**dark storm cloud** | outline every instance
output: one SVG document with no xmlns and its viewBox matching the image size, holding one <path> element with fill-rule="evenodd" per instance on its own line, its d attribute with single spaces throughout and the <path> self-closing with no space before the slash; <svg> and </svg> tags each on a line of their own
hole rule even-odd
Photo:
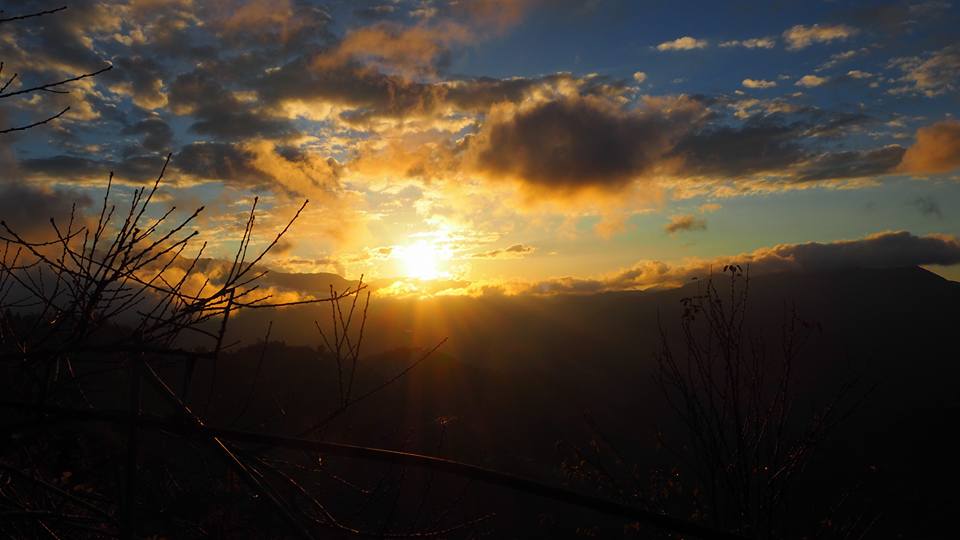
<svg viewBox="0 0 960 540">
<path fill-rule="evenodd" d="M 483 41 L 521 20 L 535 4 L 555 6 L 556 2 L 484 0 L 423 5 L 375 1 L 351 4 L 348 8 L 379 23 L 335 25 L 325 9 L 301 1 L 237 0 L 132 3 L 121 12 L 107 3 L 79 0 L 65 12 L 24 28 L 21 49 L 43 52 L 38 64 L 61 67 L 101 66 L 107 57 L 116 67 L 95 81 L 100 87 L 84 98 L 94 112 L 84 124 L 64 122 L 55 136 L 71 152 L 98 143 L 112 156 L 164 151 L 183 144 L 181 168 L 198 178 L 229 180 L 232 172 L 259 183 L 269 176 L 253 165 L 259 155 L 253 144 L 267 140 L 283 165 L 307 162 L 306 150 L 293 147 L 308 123 L 287 117 L 294 111 L 335 111 L 344 128 L 377 131 L 389 125 L 375 120 L 419 118 L 446 119 L 469 136 L 435 146 L 454 156 L 432 154 L 445 172 L 474 169 L 490 177 L 514 177 L 534 187 L 566 193 L 587 187 L 615 190 L 651 173 L 711 180 L 775 177 L 770 184 L 791 180 L 808 182 L 888 174 L 899 164 L 900 147 L 844 151 L 830 150 L 836 139 L 860 128 L 871 119 L 860 113 L 828 112 L 780 97 L 738 110 L 737 119 L 724 117 L 720 110 L 754 98 L 686 97 L 701 109 L 681 112 L 632 108 L 644 100 L 632 82 L 562 73 L 533 77 L 452 79 L 443 64 L 464 45 Z M 82 158 L 64 154 L 29 160 L 24 170 L 35 175 L 103 174 L 111 168 L 131 177 L 151 177 L 157 162 L 153 156 Z M 953 88 L 955 46 L 902 60 L 890 65 L 904 72 L 903 82 L 932 92 Z M 194 135 L 180 140 L 162 119 L 132 121 L 143 116 L 104 87 L 179 126 L 169 113 L 178 114 Z M 109 148 L 105 138 L 118 132 L 142 136 L 142 144 L 134 148 Z M 430 76 L 413 78 L 404 69 L 408 49 Z M 342 145 L 348 155 L 366 141 L 366 134 Z M 581 13 L 583 2 L 559 2 L 569 13 Z M 513 113 L 498 116 L 494 110 L 509 104 Z M 951 153 L 937 171 L 954 164 Z M 937 11 L 932 3 L 917 11 Z M 714 112 L 708 120 L 703 113 L 707 106 Z M 200 137 L 207 144 L 190 144 Z"/>
<path fill-rule="evenodd" d="M 119 161 L 94 159 L 62 154 L 46 157 L 21 160 L 19 165 L 20 169 L 26 176 L 44 178 L 67 183 L 71 181 L 99 178 L 106 179 L 110 172 L 114 172 L 117 178 L 137 182 L 141 182 L 155 179 L 163 164 L 163 158 L 156 156 L 131 156 Z"/>
<path fill-rule="evenodd" d="M 387 74 L 351 63 L 314 69 L 309 59 L 303 56 L 262 77 L 256 84 L 260 96 L 266 103 L 279 104 L 285 101 L 324 102 L 341 105 L 355 110 L 345 119 L 357 121 L 376 116 L 401 117 L 416 114 L 426 114 L 435 111 L 442 100 L 443 90 L 440 86 L 407 80 L 403 77 Z"/>
<path fill-rule="evenodd" d="M 68 155 L 57 155 L 48 157 L 26 159 L 21 161 L 20 166 L 23 171 L 33 175 L 60 178 L 67 180 L 72 176 L 88 178 L 100 174 L 109 173 L 108 165 L 98 160 Z"/>
<path fill-rule="evenodd" d="M 354 59 L 333 60 L 323 51 L 308 51 L 279 67 L 262 75 L 250 85 L 256 90 L 261 101 L 270 106 L 278 106 L 286 102 L 322 103 L 338 105 L 346 109 L 341 118 L 351 124 L 377 118 L 397 118 L 443 114 L 449 112 L 485 113 L 493 105 L 499 103 L 518 103 L 535 91 L 561 83 L 579 86 L 582 95 L 621 95 L 626 87 L 625 82 L 599 77 L 579 78 L 563 73 L 534 77 L 519 77 L 503 79 L 485 77 L 456 79 L 434 82 L 426 82 L 384 70 L 377 66 L 363 64 Z"/>
<path fill-rule="evenodd" d="M 817 156 L 805 164 L 796 176 L 796 180 L 801 182 L 825 180 L 857 178 L 886 175 L 894 172 L 900 163 L 906 150 L 897 144 L 877 149 L 829 152 Z"/>
<path fill-rule="evenodd" d="M 739 178 L 766 171 L 782 171 L 806 157 L 806 151 L 801 143 L 802 125 L 796 123 L 788 124 L 766 117 L 753 117 L 740 127 L 728 126 L 710 127 L 684 137 L 672 150 L 671 155 L 683 159 L 684 171 L 691 175 Z"/>
<path fill-rule="evenodd" d="M 92 48 L 88 35 L 92 32 L 106 31 L 116 28 L 118 22 L 108 6 L 94 0 L 79 0 L 70 3 L 68 10 L 18 24 L 11 25 L 10 31 L 15 32 L 17 36 L 15 43 L 27 51 L 27 63 L 19 69 L 29 70 L 53 68 L 66 71 L 89 72 L 103 67 L 107 62 Z M 17 7 L 17 11 L 27 13 L 51 8 L 50 2 L 22 2 Z"/>
<path fill-rule="evenodd" d="M 67 183 L 77 180 L 84 180 L 92 178 L 106 178 L 112 171 L 118 178 L 134 181 L 144 181 L 156 177 L 163 165 L 163 158 L 156 156 L 131 156 L 119 161 L 93 159 L 63 154 L 48 157 L 27 159 L 20 161 L 20 169 L 29 177 L 37 177 L 60 181 Z"/>
<path fill-rule="evenodd" d="M 338 164 L 333 160 L 320 157 L 314 154 L 280 146 L 262 140 L 239 143 L 211 142 L 207 143 L 197 142 L 184 146 L 171 163 L 177 170 L 198 180 L 218 180 L 228 184 L 271 189 L 275 192 L 319 197 L 329 195 L 331 191 L 336 189 L 338 181 Z"/>
<path fill-rule="evenodd" d="M 673 216 L 664 228 L 667 233 L 672 234 L 689 231 L 706 230 L 707 226 L 706 220 L 697 217 L 693 215 L 679 215 Z"/>
<path fill-rule="evenodd" d="M 247 138 L 286 138 L 295 136 L 299 133 L 289 119 L 271 116 L 264 111 L 257 110 L 252 102 L 240 101 L 229 91 L 210 73 L 199 70 L 178 76 L 170 86 L 169 101 L 172 111 L 178 114 L 189 114 L 194 121 L 189 128 L 195 133 L 214 136 L 226 140 L 235 140 Z"/>
<path fill-rule="evenodd" d="M 167 99 L 163 89 L 164 81 L 167 76 L 162 66 L 150 59 L 137 56 L 131 57 L 116 57 L 112 61 L 114 69 L 102 75 L 102 80 L 108 84 L 113 85 L 122 93 L 128 93 L 135 104 L 146 109 L 153 109 L 165 106 Z"/>
<path fill-rule="evenodd" d="M 839 111 L 830 111 L 812 108 L 807 111 L 806 120 L 806 129 L 802 131 L 802 135 L 810 137 L 834 138 L 844 135 L 874 121 L 872 118 L 864 114 Z"/>
<path fill-rule="evenodd" d="M 697 116 L 697 110 L 682 110 L 669 114 L 658 111 L 625 111 L 601 100 L 573 98 L 544 103 L 517 112 L 511 117 L 495 121 L 484 129 L 477 144 L 476 166 L 491 176 L 515 177 L 537 187 L 566 191 L 589 187 L 609 189 L 622 188 L 635 178 L 653 170 L 679 131 L 686 129 Z"/>
<path fill-rule="evenodd" d="M 829 143 L 841 135 L 874 121 L 864 114 L 829 111 L 808 107 L 785 113 L 757 113 L 738 123 L 706 108 L 724 101 L 720 98 L 698 96 L 665 101 L 641 111 L 622 109 L 611 98 L 566 98 L 522 109 L 503 120 L 494 116 L 468 145 L 474 147 L 476 167 L 491 176 L 515 177 L 531 185 L 563 192 L 588 187 L 619 189 L 655 170 L 681 178 L 737 180 L 768 176 L 771 184 L 860 178 L 890 174 L 897 169 L 905 150 L 896 145 L 872 149 L 844 151 L 830 150 Z"/>
<path fill-rule="evenodd" d="M 255 153 L 230 143 L 192 143 L 183 147 L 175 157 L 174 163 L 180 171 L 200 178 L 250 183 L 254 184 L 268 182 L 269 178 L 259 169 L 253 166 L 253 161 L 257 158 Z"/>
<path fill-rule="evenodd" d="M 897 231 L 875 234 L 863 239 L 825 243 L 814 242 L 802 244 L 779 246 L 770 249 L 768 256 L 759 261 L 774 257 L 791 260 L 801 268 L 808 271 L 844 268 L 892 268 L 925 265 L 950 265 L 960 263 L 960 241 L 956 237 L 941 235 L 917 236 L 905 231 Z"/>
<path fill-rule="evenodd" d="M 124 134 L 137 135 L 143 135 L 143 139 L 141 145 L 144 150 L 162 152 L 169 151 L 173 140 L 173 131 L 166 122 L 159 118 L 147 118 L 127 127 L 123 131 Z"/>
<path fill-rule="evenodd" d="M 90 199 L 82 195 L 64 190 L 52 191 L 18 182 L 5 182 L 0 185 L 0 219 L 18 235 L 30 241 L 44 241 L 55 238 L 55 234 L 51 227 L 50 218 L 54 219 L 58 226 L 62 227 L 69 221 L 74 202 L 77 206 L 76 222 L 82 220 L 82 210 L 91 204 Z M 7 231 L 0 226 L 0 236 L 7 237 Z"/>
<path fill-rule="evenodd" d="M 817 149 L 819 145 L 824 144 L 875 120 L 864 114 L 824 110 L 811 107 L 802 107 L 788 113 L 760 113 L 749 116 L 740 125 L 731 125 L 715 117 L 712 124 L 684 136 L 670 152 L 670 156 L 680 158 L 682 162 L 681 172 L 693 176 L 739 179 L 764 174 L 800 181 L 859 178 L 890 173 L 900 162 L 904 149 L 895 145 L 882 148 L 852 151 L 833 151 Z"/>
</svg>

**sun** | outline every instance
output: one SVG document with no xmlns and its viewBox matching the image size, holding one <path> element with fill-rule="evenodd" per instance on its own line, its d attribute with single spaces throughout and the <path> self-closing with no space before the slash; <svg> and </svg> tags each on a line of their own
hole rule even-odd
<svg viewBox="0 0 960 540">
<path fill-rule="evenodd" d="M 446 277 L 450 274 L 446 270 L 445 265 L 450 256 L 447 251 L 436 245 L 423 240 L 420 240 L 413 244 L 400 248 L 398 255 L 403 267 L 403 271 L 406 277 L 422 280 L 432 280 Z"/>
</svg>

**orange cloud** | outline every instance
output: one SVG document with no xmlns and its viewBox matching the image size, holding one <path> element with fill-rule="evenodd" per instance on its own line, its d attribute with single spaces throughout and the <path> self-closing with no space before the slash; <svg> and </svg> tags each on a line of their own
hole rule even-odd
<svg viewBox="0 0 960 540">
<path fill-rule="evenodd" d="M 825 25 L 815 24 L 811 26 L 796 25 L 785 31 L 783 35 L 789 50 L 797 50 L 805 48 L 815 43 L 824 43 L 836 40 L 844 40 L 859 33 L 858 29 L 843 24 Z"/>
<path fill-rule="evenodd" d="M 312 66 L 316 69 L 327 69 L 345 64 L 355 59 L 362 58 L 372 59 L 381 62 L 406 74 L 417 74 L 433 71 L 434 62 L 452 46 L 468 42 L 474 38 L 473 33 L 465 26 L 451 22 L 446 22 L 430 26 L 420 25 L 406 28 L 393 23 L 382 23 L 357 29 L 348 33 L 334 50 L 315 59 Z"/>
<path fill-rule="evenodd" d="M 955 169 L 960 168 L 960 120 L 945 120 L 917 130 L 915 144 L 908 148 L 900 164 L 898 170 L 902 172 L 920 174 L 931 174 L 948 172 Z"/>
<path fill-rule="evenodd" d="M 483 282 L 470 283 L 460 294 L 480 295 L 494 292 L 502 294 L 591 294 L 610 291 L 635 290 L 657 287 L 681 286 L 693 279 L 705 278 L 728 264 L 740 264 L 745 268 L 749 265 L 750 275 L 762 275 L 788 271 L 797 272 L 815 272 L 854 268 L 896 268 L 925 265 L 960 265 L 960 239 L 954 236 L 936 234 L 917 236 L 905 231 L 891 231 L 873 234 L 861 239 L 795 244 L 783 244 L 761 248 L 749 253 L 706 260 L 694 259 L 675 264 L 652 260 L 640 261 L 628 268 L 597 277 L 560 277 L 537 282 L 524 282 L 512 281 L 499 283 Z"/>
<path fill-rule="evenodd" d="M 528 11 L 543 0 L 466 0 L 459 3 L 455 3 L 455 7 L 464 12 L 473 21 L 482 26 L 501 32 L 521 21 Z"/>
</svg>

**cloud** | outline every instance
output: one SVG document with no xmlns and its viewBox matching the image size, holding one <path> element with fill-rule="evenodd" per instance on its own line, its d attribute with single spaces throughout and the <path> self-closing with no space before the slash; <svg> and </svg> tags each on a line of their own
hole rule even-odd
<svg viewBox="0 0 960 540">
<path fill-rule="evenodd" d="M 742 81 L 742 85 L 747 88 L 756 89 L 764 89 L 776 87 L 777 83 L 774 81 L 758 80 L 747 78 Z"/>
<path fill-rule="evenodd" d="M 893 93 L 915 93 L 933 97 L 957 90 L 960 77 L 960 45 L 955 44 L 921 56 L 895 58 L 888 63 L 888 67 L 898 69 L 904 74 L 897 80 L 904 85 L 890 90 Z"/>
<path fill-rule="evenodd" d="M 537 294 L 590 294 L 608 291 L 636 290 L 659 286 L 680 286 L 695 278 L 706 278 L 727 264 L 749 265 L 750 274 L 755 276 L 785 272 L 815 272 L 879 268 L 898 268 L 928 265 L 960 265 L 960 240 L 956 236 L 937 234 L 918 236 L 906 231 L 891 231 L 873 234 L 860 239 L 776 245 L 737 255 L 704 260 L 693 260 L 672 265 L 661 261 L 641 261 L 628 268 L 595 278 L 557 278 L 535 283 L 513 284 L 511 292 Z"/>
<path fill-rule="evenodd" d="M 50 190 L 46 188 L 33 186 L 19 182 L 3 182 L 0 186 L 0 219 L 15 232 L 24 239 L 35 242 L 54 240 L 56 235 L 49 221 L 54 218 L 61 231 L 65 231 L 69 220 L 74 202 L 78 205 L 75 217 L 75 227 L 83 222 L 83 210 L 91 204 L 90 198 L 75 192 L 60 190 Z M 0 228 L 0 236 L 8 238 L 7 230 Z"/>
<path fill-rule="evenodd" d="M 135 155 L 126 157 L 120 160 L 86 158 L 67 154 L 60 154 L 49 156 L 20 160 L 19 168 L 24 177 L 64 184 L 106 180 L 110 172 L 114 172 L 116 179 L 133 182 L 143 182 L 151 179 L 155 179 L 163 164 L 164 159 L 157 155 Z"/>
<path fill-rule="evenodd" d="M 135 105 L 144 109 L 151 110 L 162 108 L 167 104 L 167 97 L 164 88 L 164 79 L 167 75 L 159 64 L 153 60 L 139 56 L 118 57 L 111 60 L 115 68 L 101 76 L 114 93 L 129 96 Z"/>
<path fill-rule="evenodd" d="M 203 69 L 179 75 L 170 86 L 169 102 L 172 112 L 179 115 L 191 115 L 193 122 L 189 128 L 197 134 L 214 136 L 221 139 L 230 140 L 258 137 L 282 139 L 296 136 L 300 133 L 287 118 L 271 116 L 267 111 L 259 110 L 256 103 L 248 100 L 241 101 L 233 92 L 229 91 L 213 73 Z"/>
<path fill-rule="evenodd" d="M 633 73 L 633 79 L 639 84 L 641 84 L 646 81 L 647 77 L 647 73 L 640 71 L 638 71 Z"/>
<path fill-rule="evenodd" d="M 149 151 L 164 152 L 168 152 L 171 148 L 173 137 L 173 132 L 169 125 L 161 119 L 156 117 L 152 117 L 140 121 L 135 124 L 126 127 L 122 132 L 123 134 L 138 135 L 143 135 L 144 137 L 141 144 L 142 148 Z"/>
<path fill-rule="evenodd" d="M 790 28 L 783 33 L 783 37 L 787 44 L 788 50 L 797 50 L 805 48 L 816 43 L 825 43 L 837 40 L 844 40 L 859 33 L 858 29 L 843 24 L 825 25 L 815 24 L 811 26 L 797 25 Z"/>
<path fill-rule="evenodd" d="M 951 119 L 938 122 L 917 130 L 915 143 L 907 149 L 899 168 L 901 172 L 917 174 L 932 174 L 948 172 L 960 168 L 960 121 Z"/>
<path fill-rule="evenodd" d="M 553 94 L 559 88 L 576 89 L 586 93 L 602 93 L 602 89 L 591 85 L 598 82 L 597 78 L 585 79 L 562 73 L 537 77 L 515 77 L 503 79 L 484 77 L 452 80 L 440 83 L 435 94 L 439 106 L 451 106 L 461 111 L 482 113 L 486 113 L 491 106 L 503 103 L 519 103 L 537 94 Z"/>
<path fill-rule="evenodd" d="M 951 2 L 940 0 L 926 0 L 917 2 L 890 2 L 863 6 L 855 9 L 853 13 L 854 17 L 883 35 L 894 35 L 914 30 L 920 25 L 937 17 L 942 17 L 944 11 L 948 11 L 951 7 Z"/>
<path fill-rule="evenodd" d="M 938 202 L 931 197 L 927 196 L 928 197 L 919 197 L 912 201 L 911 205 L 917 208 L 917 209 L 922 215 L 930 217 L 936 217 L 942 219 L 942 212 Z"/>
<path fill-rule="evenodd" d="M 874 149 L 826 152 L 816 156 L 802 164 L 796 174 L 796 181 L 801 182 L 848 179 L 880 176 L 893 173 L 897 170 L 905 151 L 903 147 L 896 145 L 890 145 L 885 147 Z"/>
<path fill-rule="evenodd" d="M 657 45 L 656 49 L 660 51 L 672 51 L 685 50 L 702 49 L 708 47 L 708 42 L 702 39 L 698 39 L 688 36 L 684 36 L 671 41 L 664 42 Z"/>
<path fill-rule="evenodd" d="M 440 5 L 454 18 L 464 18 L 472 21 L 480 28 L 496 33 L 500 33 L 520 22 L 531 9 L 539 5 L 549 5 L 552 9 L 560 8 L 567 9 L 574 8 L 581 9 L 582 2 L 565 0 L 560 2 L 553 0 L 549 2 L 542 0 L 470 0 L 465 2 L 449 2 L 447 6 Z"/>
<path fill-rule="evenodd" d="M 905 231 L 877 233 L 858 240 L 847 240 L 825 243 L 812 242 L 803 244 L 781 245 L 764 250 L 758 250 L 745 259 L 752 265 L 757 264 L 763 269 L 772 271 L 783 263 L 800 270 L 811 271 L 847 268 L 893 268 L 926 265 L 951 265 L 960 263 L 960 239 L 953 236 L 935 234 L 923 236 L 917 236 Z"/>
<path fill-rule="evenodd" d="M 215 142 L 196 142 L 184 146 L 176 156 L 174 162 L 175 166 L 182 172 L 207 180 L 227 180 L 240 183 L 257 184 L 268 180 L 265 174 L 252 165 L 255 155 L 236 144 Z"/>
<path fill-rule="evenodd" d="M 194 13 L 202 17 L 204 25 L 210 27 L 226 43 L 245 47 L 258 46 L 273 48 L 291 47 L 295 50 L 318 37 L 324 38 L 329 36 L 328 26 L 331 22 L 331 17 L 325 9 L 305 2 L 291 2 L 291 0 L 219 0 L 218 2 L 198 3 L 194 5 Z M 187 5 L 194 3 L 188 0 Z"/>
<path fill-rule="evenodd" d="M 721 42 L 719 46 L 723 48 L 740 47 L 751 49 L 759 48 L 766 49 L 773 49 L 776 45 L 776 39 L 772 37 L 762 37 L 760 38 L 753 38 L 742 40 L 733 40 Z"/>
<path fill-rule="evenodd" d="M 250 140 L 242 143 L 198 142 L 184 146 L 174 159 L 173 164 L 180 171 L 202 181 L 218 180 L 237 185 L 251 187 L 264 187 L 298 196 L 325 197 L 336 191 L 338 170 L 336 162 L 295 148 L 278 146 L 266 140 Z"/>
<path fill-rule="evenodd" d="M 38 72 L 43 74 L 86 73 L 103 67 L 106 63 L 97 50 L 91 36 L 97 34 L 110 34 L 120 29 L 121 19 L 118 11 L 103 3 L 86 0 L 72 3 L 69 12 L 55 14 L 21 24 L 4 24 L 4 39 L 0 41 L 0 52 L 9 69 L 13 66 L 25 80 L 31 80 Z M 7 3 L 3 5 L 23 7 L 24 12 L 30 11 L 25 2 Z"/>
<path fill-rule="evenodd" d="M 700 213 L 711 213 L 719 210 L 723 207 L 717 203 L 704 203 L 697 208 Z"/>
<path fill-rule="evenodd" d="M 713 126 L 688 134 L 671 150 L 670 155 L 681 159 L 683 174 L 700 177 L 712 177 L 741 178 L 764 171 L 785 172 L 790 166 L 803 160 L 807 154 L 800 142 L 806 130 L 804 125 L 781 122 L 777 117 L 758 116 L 750 118 L 742 126 Z"/>
<path fill-rule="evenodd" d="M 705 219 L 696 218 L 694 215 L 675 215 L 670 218 L 669 223 L 663 228 L 667 233 L 672 234 L 683 232 L 702 230 L 706 230 L 707 226 Z"/>
<path fill-rule="evenodd" d="M 480 253 L 473 254 L 471 258 L 508 258 L 513 259 L 525 257 L 535 251 L 535 247 L 524 244 L 515 244 L 503 249 L 498 249 Z"/>
<path fill-rule="evenodd" d="M 868 53 L 870 49 L 862 48 L 861 49 L 849 50 L 833 54 L 829 57 L 827 61 L 822 64 L 814 70 L 818 72 L 833 68 L 842 63 L 854 58 Z"/>
<path fill-rule="evenodd" d="M 851 70 L 847 72 L 846 76 L 852 79 L 864 79 L 871 78 L 875 75 L 871 73 L 859 70 Z"/>
<path fill-rule="evenodd" d="M 805 75 L 796 81 L 795 85 L 804 87 L 808 88 L 817 87 L 822 85 L 829 81 L 829 79 L 824 77 L 809 74 Z"/>
<path fill-rule="evenodd" d="M 502 108 L 492 114 L 479 134 L 469 142 L 474 168 L 493 178 L 511 178 L 519 180 L 531 187 L 548 189 L 557 192 L 573 192 L 587 188 L 606 190 L 621 189 L 640 176 L 652 173 L 662 164 L 662 159 L 680 134 L 700 119 L 704 111 L 702 105 L 687 98 L 659 102 L 651 101 L 641 110 L 626 110 L 606 100 L 587 97 L 572 97 L 537 104 L 523 108 Z"/>
<path fill-rule="evenodd" d="M 420 75 L 434 72 L 437 62 L 447 55 L 451 46 L 468 42 L 474 39 L 473 33 L 463 25 L 447 21 L 433 26 L 420 25 L 411 27 L 406 27 L 393 23 L 381 23 L 356 29 L 350 32 L 329 52 L 316 57 L 313 62 L 313 68 L 320 69 L 342 65 L 358 59 L 368 59 L 399 71 L 408 75 Z"/>
</svg>

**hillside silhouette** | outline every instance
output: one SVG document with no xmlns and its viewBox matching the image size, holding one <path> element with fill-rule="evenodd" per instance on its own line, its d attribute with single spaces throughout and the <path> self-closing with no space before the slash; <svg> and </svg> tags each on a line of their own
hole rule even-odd
<svg viewBox="0 0 960 540">
<path fill-rule="evenodd" d="M 595 436 L 590 425 L 597 426 L 642 468 L 669 467 L 670 458 L 658 447 L 654 427 L 669 434 L 678 430 L 653 382 L 658 323 L 679 346 L 675 322 L 681 313 L 681 300 L 702 292 L 703 283 L 693 282 L 679 289 L 580 296 L 532 297 L 442 298 L 423 300 L 377 300 L 371 311 L 365 378 L 357 383 L 365 386 L 409 363 L 420 348 L 449 335 L 445 348 L 384 393 L 340 420 L 331 433 L 358 443 L 434 452 L 441 432 L 444 456 L 554 480 L 559 479 L 564 444 L 585 444 Z M 766 275 L 750 279 L 751 325 L 776 347 L 786 311 L 792 307 L 819 329 L 799 362 L 795 378 L 796 410 L 806 411 L 826 402 L 845 380 L 856 376 L 867 389 L 862 405 L 830 437 L 816 457 L 798 498 L 809 501 L 810 509 L 830 503 L 819 496 L 860 486 L 859 496 L 883 516 L 881 538 L 921 531 L 934 537 L 948 525 L 947 509 L 958 500 L 951 487 L 958 478 L 954 457 L 960 449 L 946 428 L 960 417 L 955 309 L 960 303 L 960 285 L 919 267 L 886 269 L 848 269 L 825 272 Z M 272 373 L 258 390 L 258 396 L 272 395 L 288 411 L 324 409 L 332 395 L 330 364 L 315 361 L 319 351 L 283 336 L 307 336 L 314 319 L 309 310 L 295 308 L 272 314 L 276 337 L 290 341 L 271 343 L 268 355 Z M 294 432 L 309 423 L 292 412 L 281 418 L 271 400 L 259 399 L 249 427 Z M 229 386 L 241 387 L 252 377 L 258 346 L 230 354 Z M 263 325 L 259 317 L 240 316 L 237 329 Z M 936 475 L 917 474 L 919 464 Z"/>
</svg>

